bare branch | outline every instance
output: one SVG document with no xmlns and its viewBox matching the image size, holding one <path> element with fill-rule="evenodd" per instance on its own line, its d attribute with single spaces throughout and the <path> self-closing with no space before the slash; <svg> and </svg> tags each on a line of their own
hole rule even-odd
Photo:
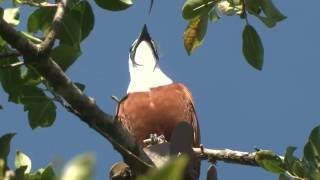
<svg viewBox="0 0 320 180">
<path fill-rule="evenodd" d="M 210 149 L 209 149 L 201 147 L 199 148 L 193 148 L 194 151 L 197 156 L 203 160 L 208 160 L 211 162 L 219 161 L 223 161 L 227 163 L 231 163 L 238 164 L 254 166 L 259 166 L 259 165 L 255 158 L 256 156 L 256 152 L 244 152 L 227 149 L 222 150 Z M 284 157 L 280 156 L 278 156 L 282 159 L 284 159 Z"/>
<path fill-rule="evenodd" d="M 56 12 L 54 17 L 53 20 L 50 31 L 49 32 L 46 36 L 44 40 L 40 45 L 38 50 L 38 54 L 43 54 L 48 55 L 51 50 L 55 40 L 60 28 L 60 25 L 62 21 L 64 15 L 68 0 L 61 0 L 58 4 Z"/>
</svg>

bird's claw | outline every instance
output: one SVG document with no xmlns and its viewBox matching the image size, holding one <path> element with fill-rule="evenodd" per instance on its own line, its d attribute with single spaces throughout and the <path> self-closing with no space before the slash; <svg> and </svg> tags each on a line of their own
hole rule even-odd
<svg viewBox="0 0 320 180">
<path fill-rule="evenodd" d="M 147 145 L 148 146 L 152 145 L 159 144 L 166 142 L 167 142 L 164 135 L 159 135 L 159 137 L 156 133 L 152 133 L 148 139 L 143 140 L 143 143 Z"/>
</svg>

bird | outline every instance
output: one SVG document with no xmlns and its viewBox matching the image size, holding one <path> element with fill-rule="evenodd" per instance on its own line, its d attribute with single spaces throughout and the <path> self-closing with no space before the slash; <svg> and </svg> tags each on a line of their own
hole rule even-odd
<svg viewBox="0 0 320 180">
<path fill-rule="evenodd" d="M 200 129 L 191 92 L 189 90 L 183 83 L 175 82 L 161 70 L 159 62 L 158 46 L 149 33 L 146 25 L 144 25 L 139 36 L 132 44 L 129 51 L 129 59 L 128 63 L 129 67 L 130 81 L 127 91 L 127 95 L 119 102 L 116 112 L 116 117 L 131 136 L 133 136 L 142 147 L 145 147 L 149 144 L 143 143 L 153 134 L 162 135 L 169 143 L 173 130 L 179 123 L 184 122 L 190 125 L 192 128 L 193 133 L 192 142 L 193 147 L 200 147 Z M 183 179 L 198 179 L 200 172 L 200 160 L 196 160 L 193 174 L 188 178 Z"/>
</svg>

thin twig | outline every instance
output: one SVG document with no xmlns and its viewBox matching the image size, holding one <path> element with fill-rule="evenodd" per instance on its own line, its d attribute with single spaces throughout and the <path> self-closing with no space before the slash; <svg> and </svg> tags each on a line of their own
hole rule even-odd
<svg viewBox="0 0 320 180">
<path fill-rule="evenodd" d="M 19 66 L 24 65 L 24 62 L 15 62 L 17 63 L 8 64 L 0 65 L 0 68 L 12 68 L 21 67 Z"/>
<path fill-rule="evenodd" d="M 28 5 L 34 7 L 49 8 L 53 8 L 58 6 L 58 4 L 49 3 L 47 2 L 43 2 L 39 3 L 31 1 L 23 1 L 19 3 L 21 4 Z"/>
</svg>

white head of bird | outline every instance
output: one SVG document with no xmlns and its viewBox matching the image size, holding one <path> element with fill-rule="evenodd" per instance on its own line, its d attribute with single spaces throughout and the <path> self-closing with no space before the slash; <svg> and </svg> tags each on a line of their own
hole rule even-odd
<svg viewBox="0 0 320 180">
<path fill-rule="evenodd" d="M 161 71 L 159 64 L 159 57 L 156 45 L 154 41 L 151 37 L 147 29 L 145 24 L 140 35 L 133 43 L 131 46 L 129 54 L 129 61 L 130 83 L 126 93 L 143 92 L 148 92 L 152 88 L 167 85 L 173 83 L 171 79 Z"/>
</svg>

